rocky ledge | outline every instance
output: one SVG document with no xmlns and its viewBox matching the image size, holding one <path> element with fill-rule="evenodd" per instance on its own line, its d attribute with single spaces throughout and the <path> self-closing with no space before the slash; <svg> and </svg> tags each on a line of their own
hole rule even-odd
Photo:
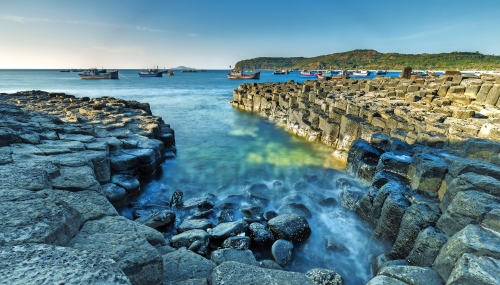
<svg viewBox="0 0 500 285">
<path fill-rule="evenodd" d="M 332 146 L 335 150 L 334 154 L 350 174 L 362 182 L 364 186 L 343 185 L 338 198 L 341 205 L 354 212 L 374 229 L 373 237 L 387 245 L 390 251 L 376 258 L 373 265 L 376 276 L 367 284 L 497 284 L 500 279 L 500 103 L 500 78 L 484 76 L 480 77 L 448 73 L 442 76 L 401 78 L 349 79 L 325 81 L 307 81 L 302 84 L 291 81 L 284 83 L 242 84 L 234 91 L 232 105 L 241 109 L 258 113 L 300 136 Z"/>
<path fill-rule="evenodd" d="M 244 195 L 234 195 L 220 201 L 212 195 L 183 200 L 182 191 L 176 191 L 168 201 L 157 200 L 155 204 L 134 205 L 134 220 L 126 219 L 118 214 L 113 204 L 121 203 L 140 191 L 139 179 L 154 176 L 164 159 L 176 156 L 174 131 L 158 117 L 152 115 L 148 104 L 108 97 L 94 98 L 80 98 L 62 93 L 49 93 L 41 91 L 28 91 L 12 94 L 0 93 L 0 211 L 3 221 L 0 225 L 0 278 L 4 284 L 166 284 L 172 285 L 203 284 L 342 284 L 342 278 L 336 272 L 320 268 L 304 273 L 283 271 L 281 265 L 291 262 L 293 246 L 308 238 L 311 233 L 307 220 L 289 208 L 279 212 L 262 212 L 263 207 L 268 201 L 269 188 L 262 184 L 251 185 L 244 190 Z M 257 261 L 250 249 L 250 242 L 272 250 L 274 260 Z"/>
</svg>

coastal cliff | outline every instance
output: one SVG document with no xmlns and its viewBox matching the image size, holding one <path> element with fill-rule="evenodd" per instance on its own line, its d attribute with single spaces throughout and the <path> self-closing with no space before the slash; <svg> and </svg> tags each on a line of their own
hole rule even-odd
<svg viewBox="0 0 500 285">
<path fill-rule="evenodd" d="M 274 83 L 244 83 L 234 90 L 232 105 L 236 108 L 257 113 L 283 127 L 292 133 L 312 141 L 330 145 L 334 150 L 333 154 L 349 173 L 364 183 L 365 187 L 358 187 L 345 183 L 338 198 L 340 204 L 355 213 L 374 229 L 373 237 L 392 249 L 376 259 L 373 272 L 379 274 L 367 284 L 494 284 L 487 280 L 499 280 L 500 236 L 500 162 L 499 158 L 500 148 L 500 78 L 491 76 L 454 75 L 425 77 L 413 76 L 409 79 L 378 77 L 372 80 L 360 79 Z M 427 282 L 414 283 L 418 278 Z"/>
</svg>

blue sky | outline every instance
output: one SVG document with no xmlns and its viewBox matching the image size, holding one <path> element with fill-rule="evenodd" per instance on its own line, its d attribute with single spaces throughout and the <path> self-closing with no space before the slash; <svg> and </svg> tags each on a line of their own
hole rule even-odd
<svg viewBox="0 0 500 285">
<path fill-rule="evenodd" d="M 500 16 L 500 0 L 464 1 L 460 0 L 380 1 L 304 1 L 288 0 L 176 1 L 164 0 L 148 1 L 110 0 L 60 1 L 50 0 L 14 1 L 0 0 L 0 68 L 82 68 L 95 67 L 120 68 L 175 67 L 181 65 L 197 68 L 214 69 L 224 69 L 240 60 L 265 56 L 300 56 L 309 57 L 358 49 L 374 49 L 380 52 L 417 53 L 433 53 L 457 51 L 478 51 L 485 54 L 500 54 Z"/>
</svg>

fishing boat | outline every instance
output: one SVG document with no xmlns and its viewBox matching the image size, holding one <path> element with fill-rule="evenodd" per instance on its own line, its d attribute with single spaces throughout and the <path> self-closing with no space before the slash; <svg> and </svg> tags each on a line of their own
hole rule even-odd
<svg viewBox="0 0 500 285">
<path fill-rule="evenodd" d="M 282 75 L 289 74 L 289 71 L 287 70 L 274 70 L 274 75 Z"/>
<path fill-rule="evenodd" d="M 174 74 L 174 72 L 172 71 L 168 71 L 167 74 L 169 76 L 173 76 Z"/>
<path fill-rule="evenodd" d="M 304 70 L 300 72 L 300 77 L 304 77 L 317 78 L 318 73 L 314 71 L 313 71 Z"/>
<path fill-rule="evenodd" d="M 243 74 L 245 73 L 241 70 L 231 70 L 231 71 L 228 75 L 227 73 L 228 79 L 260 79 L 260 71 L 255 73 L 247 74 Z"/>
<path fill-rule="evenodd" d="M 376 73 L 376 75 L 386 75 L 387 74 L 387 70 L 383 71 L 384 70 L 377 70 Z"/>
<path fill-rule="evenodd" d="M 83 79 L 89 80 L 106 79 L 118 79 L 118 70 L 117 70 L 110 72 L 101 72 L 101 70 L 93 69 L 88 69 L 90 70 L 86 70 L 79 74 L 82 80 Z"/>
<path fill-rule="evenodd" d="M 162 77 L 163 72 L 159 70 L 157 69 L 159 68 L 155 68 L 151 69 L 146 69 L 142 70 L 138 73 L 140 77 Z"/>
<path fill-rule="evenodd" d="M 84 70 L 82 69 L 71 69 L 71 72 L 81 72 Z"/>
<path fill-rule="evenodd" d="M 354 76 L 368 76 L 370 75 L 370 71 L 366 70 L 359 70 L 361 71 L 356 71 L 351 74 Z"/>
</svg>

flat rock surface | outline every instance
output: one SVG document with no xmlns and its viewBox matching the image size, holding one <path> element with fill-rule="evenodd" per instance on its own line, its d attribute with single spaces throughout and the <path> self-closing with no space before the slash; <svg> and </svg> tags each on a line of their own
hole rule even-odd
<svg viewBox="0 0 500 285">
<path fill-rule="evenodd" d="M 25 245 L 0 247 L 0 269 L 1 283 L 13 285 L 32 284 L 64 284 L 68 285 L 79 284 L 131 284 L 126 276 L 115 261 L 100 254 L 83 251 L 65 247 L 54 246 L 43 244 L 27 244 Z"/>
<path fill-rule="evenodd" d="M 261 267 L 244 264 L 232 261 L 225 262 L 214 268 L 212 275 L 212 285 L 234 284 L 245 285 L 263 284 L 284 285 L 315 285 L 314 282 L 301 273 L 262 268 Z"/>
<path fill-rule="evenodd" d="M 153 246 L 149 243 L 140 230 L 137 229 L 136 223 L 120 216 L 114 217 L 105 217 L 101 219 L 87 222 L 81 229 L 79 233 L 69 242 L 68 246 L 80 250 L 86 250 L 91 252 L 100 253 L 116 261 L 121 270 L 126 274 L 130 281 L 134 284 L 157 284 L 161 281 L 163 274 L 163 266 L 161 257 Z"/>
<path fill-rule="evenodd" d="M 189 279 L 199 279 L 203 278 L 210 279 L 211 274 L 216 265 L 215 263 L 195 253 L 184 248 L 180 248 L 179 250 L 163 255 L 163 266 L 165 274 L 163 280 L 164 284 L 168 284 L 168 282 L 183 281 Z"/>
</svg>

